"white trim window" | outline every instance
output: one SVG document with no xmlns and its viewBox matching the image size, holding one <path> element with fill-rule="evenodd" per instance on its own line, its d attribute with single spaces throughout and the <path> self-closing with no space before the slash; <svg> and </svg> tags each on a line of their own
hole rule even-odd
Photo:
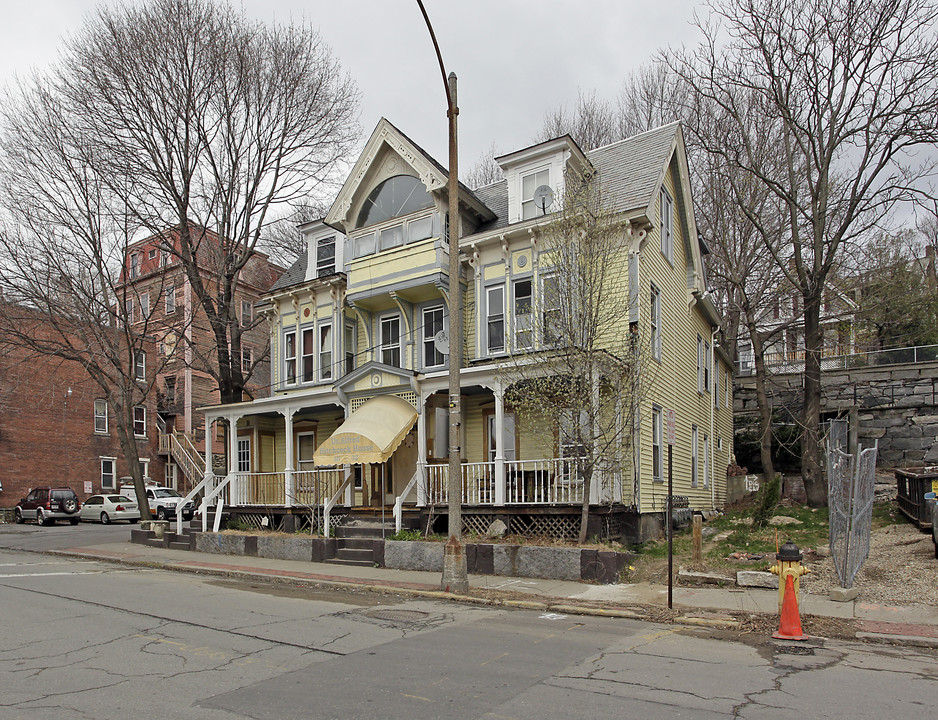
<svg viewBox="0 0 938 720">
<path fill-rule="evenodd" d="M 522 220 L 527 220 L 545 214 L 537 205 L 534 196 L 535 189 L 543 185 L 549 185 L 550 179 L 549 168 L 545 168 L 522 176 L 521 181 L 521 200 Z"/>
<path fill-rule="evenodd" d="M 652 480 L 655 482 L 663 482 L 663 412 L 661 407 L 653 404 L 652 409 Z"/>
<path fill-rule="evenodd" d="M 318 337 L 319 371 L 321 380 L 330 380 L 333 376 L 333 351 L 334 343 L 332 322 L 319 324 Z"/>
<path fill-rule="evenodd" d="M 176 308 L 175 286 L 171 284 L 166 287 L 164 295 L 164 306 L 166 314 L 171 314 L 175 312 Z"/>
<path fill-rule="evenodd" d="M 345 374 L 350 373 L 355 368 L 356 350 L 356 325 L 353 323 L 345 323 L 344 347 L 345 361 Z"/>
<path fill-rule="evenodd" d="M 301 359 L 302 376 L 301 381 L 304 383 L 310 383 L 315 381 L 315 358 L 317 350 L 315 328 L 309 327 L 302 330 Z"/>
<path fill-rule="evenodd" d="M 392 367 L 402 367 L 401 362 L 401 348 L 400 325 L 401 319 L 399 314 L 384 316 L 380 320 L 380 344 L 381 362 Z"/>
<path fill-rule="evenodd" d="M 139 255 L 136 253 L 131 253 L 129 260 L 129 276 L 131 280 L 136 279 L 139 275 L 140 266 Z"/>
<path fill-rule="evenodd" d="M 134 379 L 138 381 L 144 381 L 146 378 L 146 353 L 142 350 L 136 350 L 134 356 Z"/>
<path fill-rule="evenodd" d="M 662 186 L 660 194 L 659 210 L 660 214 L 660 243 L 661 251 L 668 261 L 673 264 L 673 201 L 670 195 L 666 189 Z"/>
<path fill-rule="evenodd" d="M 297 359 L 296 334 L 295 330 L 284 332 L 284 379 L 286 384 L 295 384 L 297 379 Z"/>
<path fill-rule="evenodd" d="M 541 283 L 540 305 L 541 319 L 541 345 L 551 347 L 558 345 L 562 338 L 562 331 L 560 289 L 560 282 L 558 276 L 552 274 L 543 276 Z"/>
<path fill-rule="evenodd" d="M 104 399 L 96 399 L 94 402 L 94 432 L 97 434 L 106 434 L 108 431 L 108 412 L 107 401 Z"/>
<path fill-rule="evenodd" d="M 241 370 L 242 374 L 246 374 L 250 372 L 253 365 L 253 349 L 249 346 L 242 345 L 241 352 Z"/>
<path fill-rule="evenodd" d="M 710 382 L 711 374 L 711 346 L 709 342 L 704 342 L 704 372 L 703 385 L 707 393 L 711 393 L 711 386 Z"/>
<path fill-rule="evenodd" d="M 149 469 L 150 458 L 139 458 L 139 464 L 141 475 L 145 482 L 149 481 L 150 478 Z"/>
<path fill-rule="evenodd" d="M 533 283 L 531 278 L 514 281 L 512 288 L 513 292 L 512 323 L 513 327 L 513 349 L 518 350 L 527 350 L 533 348 L 534 319 L 533 310 Z"/>
<path fill-rule="evenodd" d="M 100 457 L 100 486 L 102 490 L 111 490 L 115 489 L 116 470 L 116 458 L 110 457 Z"/>
<path fill-rule="evenodd" d="M 698 393 L 702 395 L 705 387 L 704 380 L 704 361 L 703 340 L 699 333 L 697 336 L 697 387 Z"/>
<path fill-rule="evenodd" d="M 149 318 L 150 313 L 149 296 L 149 292 L 142 292 L 140 295 L 141 321 L 146 322 Z"/>
<path fill-rule="evenodd" d="M 237 464 L 238 472 L 247 473 L 251 472 L 251 435 L 237 437 Z"/>
<path fill-rule="evenodd" d="M 160 254 L 159 267 L 165 267 L 170 264 L 171 260 L 171 255 L 170 251 L 165 249 L 161 249 Z"/>
<path fill-rule="evenodd" d="M 334 274 L 336 271 L 336 236 L 325 237 L 318 239 L 316 245 L 316 277 L 322 277 Z"/>
<path fill-rule="evenodd" d="M 241 307 L 241 322 L 240 320 L 241 327 L 249 327 L 253 322 L 253 301 L 242 299 L 240 303 Z"/>
<path fill-rule="evenodd" d="M 698 487 L 699 477 L 699 433 L 697 425 L 692 425 L 692 444 L 691 467 L 691 484 L 694 488 Z"/>
<path fill-rule="evenodd" d="M 133 408 L 133 423 L 134 435 L 137 437 L 146 437 L 146 407 L 139 405 Z"/>
<path fill-rule="evenodd" d="M 704 433 L 703 438 L 703 485 L 705 488 L 709 487 L 710 481 L 710 456 L 709 437 L 707 433 Z"/>
<path fill-rule="evenodd" d="M 500 285 L 486 288 L 486 348 L 488 353 L 503 352 L 505 348 L 505 325 L 504 302 L 504 286 Z"/>
<path fill-rule="evenodd" d="M 300 471 L 315 470 L 315 465 L 313 460 L 316 447 L 316 436 L 315 431 L 305 431 L 296 433 L 296 445 L 295 454 L 297 465 L 297 469 Z"/>
<path fill-rule="evenodd" d="M 662 357 L 662 335 L 661 294 L 659 288 L 653 283 L 650 284 L 650 305 L 651 347 L 652 357 L 656 360 L 660 362 Z"/>
<path fill-rule="evenodd" d="M 134 302 L 132 298 L 127 298 L 125 301 L 125 314 L 126 322 L 128 326 L 134 324 Z"/>
<path fill-rule="evenodd" d="M 434 339 L 437 333 L 444 329 L 444 312 L 442 306 L 426 307 L 422 310 L 423 368 L 441 367 L 445 362 L 445 356 L 437 349 Z"/>
</svg>

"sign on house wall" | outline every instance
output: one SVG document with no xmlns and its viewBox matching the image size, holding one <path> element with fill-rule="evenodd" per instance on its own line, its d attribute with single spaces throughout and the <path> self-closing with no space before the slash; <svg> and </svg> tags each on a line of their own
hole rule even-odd
<svg viewBox="0 0 938 720">
<path fill-rule="evenodd" d="M 666 412 L 666 440 L 668 445 L 674 445 L 676 442 L 676 411 L 672 409 L 668 409 Z"/>
</svg>

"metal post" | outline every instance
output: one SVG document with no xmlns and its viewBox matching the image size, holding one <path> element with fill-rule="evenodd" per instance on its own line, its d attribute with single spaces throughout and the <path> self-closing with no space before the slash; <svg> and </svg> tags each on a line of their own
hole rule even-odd
<svg viewBox="0 0 938 720">
<path fill-rule="evenodd" d="M 668 444 L 668 486 L 667 509 L 668 563 L 668 607 L 670 610 L 673 606 L 673 445 Z"/>
</svg>

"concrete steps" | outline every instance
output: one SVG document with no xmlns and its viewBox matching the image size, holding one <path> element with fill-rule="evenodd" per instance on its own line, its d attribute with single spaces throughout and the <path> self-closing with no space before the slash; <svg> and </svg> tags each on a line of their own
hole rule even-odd
<svg viewBox="0 0 938 720">
<path fill-rule="evenodd" d="M 336 556 L 325 561 L 332 564 L 362 566 L 375 566 L 374 546 L 376 540 L 381 540 L 395 533 L 393 522 L 383 524 L 378 520 L 355 519 L 336 528 Z"/>
</svg>

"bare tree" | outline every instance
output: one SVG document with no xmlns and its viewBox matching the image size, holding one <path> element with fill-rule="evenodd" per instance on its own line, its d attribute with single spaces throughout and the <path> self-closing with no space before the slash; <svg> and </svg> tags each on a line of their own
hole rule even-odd
<svg viewBox="0 0 938 720">
<path fill-rule="evenodd" d="M 693 88 L 697 96 L 719 107 L 726 122 L 722 141 L 706 148 L 745 171 L 739 179 L 764 185 L 784 205 L 790 237 L 782 248 L 766 245 L 778 268 L 802 297 L 805 343 L 802 468 L 808 502 L 813 507 L 826 505 L 827 493 L 821 470 L 820 421 L 822 331 L 819 316 L 826 287 L 844 246 L 880 222 L 896 203 L 909 195 L 909 183 L 924 172 L 907 161 L 916 146 L 936 141 L 938 42 L 934 33 L 936 10 L 927 0 L 875 0 L 862 4 L 815 0 L 728 0 L 710 5 L 710 18 L 699 24 L 704 38 L 698 49 L 669 56 L 670 66 Z M 751 209 L 746 215 L 764 237 L 772 236 L 767 217 Z M 773 153 L 766 153 L 766 138 L 773 138 Z M 759 112 L 764 121 L 752 124 L 752 112 Z"/>
<path fill-rule="evenodd" d="M 566 106 L 560 106 L 546 112 L 541 132 L 536 136 L 535 141 L 543 141 L 569 134 L 583 150 L 594 149 L 622 139 L 621 128 L 617 121 L 615 108 L 612 103 L 597 96 L 595 91 L 585 93 L 581 90 L 572 110 L 568 110 Z"/>
<path fill-rule="evenodd" d="M 54 90 L 74 121 L 84 130 L 94 163 L 108 181 L 108 190 L 121 198 L 132 211 L 138 224 L 154 234 L 176 227 L 180 246 L 165 248 L 179 256 L 196 299 L 214 335 L 214 363 L 204 368 L 217 380 L 222 402 L 240 401 L 246 380 L 241 364 L 241 334 L 235 293 L 274 207 L 306 197 L 329 176 L 357 139 L 357 91 L 319 35 L 306 25 L 268 25 L 251 21 L 232 7 L 209 0 L 153 0 L 143 5 L 102 6 L 70 43 L 62 61 L 55 69 Z"/>
<path fill-rule="evenodd" d="M 494 140 L 489 147 L 482 153 L 477 161 L 465 175 L 462 180 L 469 188 L 474 189 L 482 187 L 499 181 L 503 179 L 503 174 L 501 168 L 495 160 L 498 155 L 498 153 Z"/>
<path fill-rule="evenodd" d="M 267 224 L 258 245 L 258 249 L 268 253 L 280 264 L 288 266 L 308 248 L 298 228 L 301 224 L 322 219 L 328 210 L 330 203 L 309 199 L 292 205 Z"/>
<path fill-rule="evenodd" d="M 123 256 L 137 226 L 123 201 L 109 190 L 110 179 L 101 176 L 94 156 L 95 148 L 87 142 L 86 127 L 73 120 L 54 87 L 40 81 L 32 90 L 8 98 L 2 109 L 3 132 L 0 144 L 0 194 L 8 217 L 0 233 L 0 288 L 4 300 L 0 308 L 0 338 L 4 344 L 22 349 L 24 357 L 43 356 L 81 365 L 102 391 L 139 496 L 145 497 L 136 438 L 140 435 L 137 414 L 150 394 L 162 358 L 156 353 L 149 307 L 144 308 L 135 290 L 122 282 Z M 141 513 L 148 519 L 150 510 L 143 503 Z"/>
<path fill-rule="evenodd" d="M 562 457 L 568 457 L 568 482 L 582 482 L 582 505 L 579 540 L 585 543 L 592 485 L 601 472 L 611 481 L 632 453 L 635 412 L 640 403 L 640 390 L 652 380 L 640 371 L 641 346 L 637 327 L 631 329 L 621 309 L 630 305 L 629 291 L 618 270 L 627 262 L 623 219 L 606 208 L 598 181 L 569 176 L 566 183 L 562 208 L 541 236 L 541 264 L 545 268 L 539 307 L 530 311 L 540 322 L 515 332 L 516 353 L 500 369 L 507 389 L 506 399 L 529 429 L 552 438 L 556 432 Z M 524 348 L 533 347 L 536 334 L 544 351 L 534 362 Z"/>
</svg>

